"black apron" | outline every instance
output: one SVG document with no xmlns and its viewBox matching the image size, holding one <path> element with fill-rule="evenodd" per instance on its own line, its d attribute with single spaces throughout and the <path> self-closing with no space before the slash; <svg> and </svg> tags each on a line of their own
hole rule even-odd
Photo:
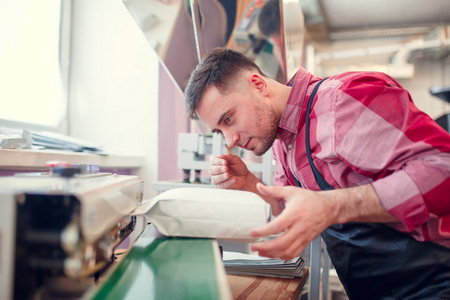
<svg viewBox="0 0 450 300">
<path fill-rule="evenodd" d="M 421 242 L 416 240 L 411 236 L 380 223 L 348 223 L 330 226 L 320 235 L 326 244 L 328 253 L 340 279 L 350 299 L 450 299 L 450 249 L 432 242 Z M 313 100 L 319 86 L 326 78 L 316 85 L 308 101 L 306 113 L 306 144 L 308 160 L 314 174 L 315 179 L 321 190 L 328 190 L 333 189 L 324 179 L 313 164 L 309 140 L 309 116 Z M 300 184 L 293 174 L 292 175 L 298 187 Z"/>
</svg>

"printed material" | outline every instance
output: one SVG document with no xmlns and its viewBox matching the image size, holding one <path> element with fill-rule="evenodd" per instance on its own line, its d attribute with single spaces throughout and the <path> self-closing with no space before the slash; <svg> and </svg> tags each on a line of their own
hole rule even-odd
<svg viewBox="0 0 450 300">
<path fill-rule="evenodd" d="M 240 275 L 262 276 L 284 278 L 294 278 L 303 276 L 304 261 L 302 257 L 297 257 L 287 261 L 255 255 L 233 252 L 223 251 L 223 261 L 227 274 Z"/>
</svg>

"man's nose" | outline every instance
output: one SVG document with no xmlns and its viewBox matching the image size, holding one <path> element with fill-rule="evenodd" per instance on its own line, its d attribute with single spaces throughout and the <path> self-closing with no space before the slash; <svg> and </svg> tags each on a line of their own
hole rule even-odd
<svg viewBox="0 0 450 300">
<path fill-rule="evenodd" d="M 224 132 L 224 134 L 227 146 L 231 149 L 231 148 L 235 147 L 238 140 L 239 140 L 239 136 L 236 132 L 232 132 L 231 131 L 227 132 Z"/>
</svg>

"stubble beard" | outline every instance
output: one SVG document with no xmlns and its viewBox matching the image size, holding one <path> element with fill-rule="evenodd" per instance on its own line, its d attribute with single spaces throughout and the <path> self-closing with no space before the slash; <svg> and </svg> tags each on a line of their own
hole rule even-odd
<svg viewBox="0 0 450 300">
<path fill-rule="evenodd" d="M 278 118 L 274 109 L 270 105 L 260 102 L 256 102 L 255 108 L 256 112 L 256 125 L 260 130 L 260 136 L 258 137 L 261 141 L 260 146 L 254 149 L 253 153 L 257 156 L 261 156 L 267 152 L 272 146 L 276 138 L 277 131 L 279 122 L 279 118 Z M 264 126 L 261 125 L 264 124 Z"/>
</svg>

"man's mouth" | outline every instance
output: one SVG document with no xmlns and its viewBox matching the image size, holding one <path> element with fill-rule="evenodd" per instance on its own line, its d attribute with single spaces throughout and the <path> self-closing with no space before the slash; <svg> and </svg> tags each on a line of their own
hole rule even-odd
<svg viewBox="0 0 450 300">
<path fill-rule="evenodd" d="M 246 150 L 250 150 L 248 149 L 249 145 L 249 144 L 252 138 L 249 138 L 249 140 L 247 142 L 242 148 Z"/>
</svg>

